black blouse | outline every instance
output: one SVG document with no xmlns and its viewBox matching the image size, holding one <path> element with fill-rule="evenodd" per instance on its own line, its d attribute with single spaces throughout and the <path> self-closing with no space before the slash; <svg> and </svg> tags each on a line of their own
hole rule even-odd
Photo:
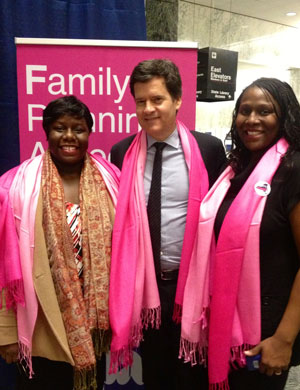
<svg viewBox="0 0 300 390">
<path fill-rule="evenodd" d="M 271 184 L 271 191 L 267 199 L 264 210 L 260 228 L 260 270 L 261 292 L 262 339 L 272 336 L 276 330 L 283 314 L 288 301 L 293 282 L 300 265 L 299 257 L 293 236 L 289 219 L 290 212 L 300 200 L 300 152 L 296 152 L 291 158 L 291 166 L 287 166 L 282 163 L 277 170 L 273 177 Z M 255 167 L 256 164 L 250 164 L 243 171 L 235 176 L 231 181 L 231 185 L 217 213 L 215 224 L 215 234 L 217 239 L 225 216 L 232 202 Z M 298 335 L 294 345 L 294 351 L 292 359 L 292 364 L 300 364 L 300 336 Z"/>
</svg>

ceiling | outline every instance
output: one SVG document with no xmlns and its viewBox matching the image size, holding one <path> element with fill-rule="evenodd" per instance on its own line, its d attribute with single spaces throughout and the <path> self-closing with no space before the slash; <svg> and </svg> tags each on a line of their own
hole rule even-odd
<svg viewBox="0 0 300 390">
<path fill-rule="evenodd" d="M 264 20 L 289 26 L 300 28 L 300 0 L 194 0 L 194 3 L 203 5 L 214 8 L 252 17 L 258 18 Z M 297 16 L 286 16 L 286 12 L 297 12 Z"/>
</svg>

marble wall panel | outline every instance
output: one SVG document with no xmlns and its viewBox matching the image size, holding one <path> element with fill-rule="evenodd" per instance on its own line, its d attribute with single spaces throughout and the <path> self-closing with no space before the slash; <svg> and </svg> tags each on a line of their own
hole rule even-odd
<svg viewBox="0 0 300 390">
<path fill-rule="evenodd" d="M 195 4 L 185 1 L 179 1 L 178 8 L 178 40 L 183 41 L 193 41 L 194 39 L 194 25 L 196 21 L 195 20 L 194 16 L 195 8 Z"/>
<path fill-rule="evenodd" d="M 177 41 L 178 37 L 177 35 L 178 17 L 178 0 L 146 0 L 146 13 L 147 35 L 147 40 L 160 41 Z"/>
<path fill-rule="evenodd" d="M 300 69 L 292 68 L 289 69 L 290 77 L 290 84 L 294 91 L 297 97 L 300 98 Z M 299 382 L 299 389 L 300 387 L 300 380 Z"/>
<path fill-rule="evenodd" d="M 207 7 L 203 7 L 195 6 L 194 13 L 194 30 L 193 39 L 191 40 L 198 42 L 199 44 L 199 48 L 207 47 L 210 45 L 212 33 L 211 18 L 212 9 L 211 9 Z"/>
<path fill-rule="evenodd" d="M 231 42 L 232 32 L 233 27 L 231 21 L 232 23 L 232 13 L 213 9 L 211 13 L 211 17 L 210 28 L 211 32 L 210 36 L 211 46 L 215 47 L 224 48 Z"/>
<path fill-rule="evenodd" d="M 295 42 L 299 42 L 300 34 L 298 29 L 258 19 L 252 17 L 244 16 L 196 4 L 195 1 L 179 1 L 178 34 L 178 40 L 189 40 L 198 42 L 200 47 L 210 46 L 229 49 L 238 51 L 241 60 L 264 65 L 273 64 L 277 61 L 277 67 L 280 62 L 282 66 L 287 66 L 300 67 L 300 52 L 295 49 Z"/>
<path fill-rule="evenodd" d="M 196 4 L 205 6 L 209 7 L 213 7 L 213 8 L 226 10 L 230 11 L 230 10 L 233 6 L 234 0 L 189 0 Z M 235 0 L 237 1 L 239 0 Z"/>
</svg>

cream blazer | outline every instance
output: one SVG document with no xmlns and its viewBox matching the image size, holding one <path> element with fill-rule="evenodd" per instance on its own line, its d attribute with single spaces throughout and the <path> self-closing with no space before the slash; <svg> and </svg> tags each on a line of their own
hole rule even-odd
<svg viewBox="0 0 300 390">
<path fill-rule="evenodd" d="M 35 223 L 35 241 L 33 271 L 33 281 L 35 290 L 38 300 L 38 314 L 34 330 L 32 344 L 32 355 L 47 358 L 51 360 L 62 361 L 75 365 L 69 347 L 65 330 L 56 295 L 49 264 L 42 223 L 42 192 L 40 191 L 37 207 Z M 12 310 L 7 311 L 4 304 L 0 312 L 0 345 L 5 345 L 18 342 L 16 317 Z"/>
<path fill-rule="evenodd" d="M 35 241 L 33 267 L 33 282 L 38 301 L 38 313 L 33 335 L 32 346 L 32 355 L 47 358 L 51 360 L 62 361 L 69 363 L 74 366 L 74 361 L 68 343 L 66 333 L 56 295 L 48 259 L 44 233 L 42 225 L 42 191 L 40 191 L 36 212 L 35 225 Z M 6 310 L 3 293 L 2 296 L 2 309 L 0 309 L 0 345 L 6 345 L 18 342 L 18 338 L 16 317 L 13 310 Z M 114 205 L 109 195 L 108 197 L 109 209 L 112 223 L 113 225 L 115 212 Z"/>
<path fill-rule="evenodd" d="M 35 242 L 33 272 L 33 281 L 35 290 L 38 300 L 38 314 L 34 330 L 32 344 L 32 355 L 47 358 L 51 360 L 62 361 L 75 365 L 72 357 L 56 295 L 48 259 L 42 223 L 42 197 L 40 192 L 36 213 L 35 228 Z M 0 345 L 5 345 L 18 342 L 16 317 L 12 310 L 7 311 L 5 305 L 4 298 L 2 295 L 3 306 L 0 312 Z M 111 215 L 114 215 L 113 203 L 110 201 L 110 207 Z"/>
</svg>

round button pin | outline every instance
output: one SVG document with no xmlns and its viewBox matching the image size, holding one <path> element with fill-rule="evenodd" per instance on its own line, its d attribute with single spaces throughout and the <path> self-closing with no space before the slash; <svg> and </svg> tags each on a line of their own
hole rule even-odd
<svg viewBox="0 0 300 390">
<path fill-rule="evenodd" d="M 258 181 L 254 186 L 255 192 L 260 196 L 267 196 L 271 192 L 271 188 L 270 184 L 264 181 Z"/>
</svg>

